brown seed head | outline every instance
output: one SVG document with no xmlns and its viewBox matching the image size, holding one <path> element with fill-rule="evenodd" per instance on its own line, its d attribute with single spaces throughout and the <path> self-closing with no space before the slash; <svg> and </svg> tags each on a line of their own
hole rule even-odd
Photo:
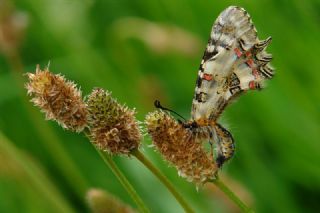
<svg viewBox="0 0 320 213">
<path fill-rule="evenodd" d="M 29 80 L 25 87 L 28 91 L 28 94 L 33 97 L 31 100 L 34 104 L 34 105 L 39 107 L 46 115 L 46 119 L 53 120 L 57 121 L 63 128 L 74 131 L 79 132 L 83 130 L 87 123 L 86 122 L 87 112 L 86 107 L 82 99 L 80 90 L 76 88 L 76 85 L 72 82 L 66 80 L 63 76 L 59 75 L 52 74 L 47 67 L 43 72 L 37 65 L 36 73 L 27 73 Z"/>
<path fill-rule="evenodd" d="M 88 97 L 87 103 L 87 107 L 89 114 L 88 118 L 88 122 L 90 129 L 90 136 L 93 143 L 97 145 L 99 149 L 107 151 L 111 154 L 122 154 L 129 155 L 132 150 L 138 148 L 140 144 L 141 139 L 141 135 L 138 123 L 135 118 L 135 111 L 130 109 L 124 105 L 120 105 L 116 100 L 112 98 L 110 93 L 101 89 L 94 89 Z"/>
<path fill-rule="evenodd" d="M 156 149 L 161 153 L 164 158 L 176 167 L 180 175 L 190 181 L 200 184 L 204 183 L 209 180 L 214 178 L 215 174 L 217 171 L 217 166 L 210 156 L 204 149 L 200 139 L 192 134 L 190 130 L 185 128 L 174 119 L 173 117 L 162 111 L 156 111 L 148 114 L 146 117 L 146 123 L 148 132 L 151 136 Z"/>
</svg>

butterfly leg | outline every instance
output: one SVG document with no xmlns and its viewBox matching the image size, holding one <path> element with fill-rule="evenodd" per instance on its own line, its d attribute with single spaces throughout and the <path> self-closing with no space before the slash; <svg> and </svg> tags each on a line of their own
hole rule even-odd
<svg viewBox="0 0 320 213">
<path fill-rule="evenodd" d="M 214 157 L 214 151 L 213 142 L 215 141 L 213 136 L 214 136 L 215 131 L 211 126 L 210 128 L 208 125 L 207 130 L 209 134 L 209 142 L 208 140 L 210 147 L 210 155 L 212 161 Z"/>
<path fill-rule="evenodd" d="M 213 159 L 214 154 L 213 151 L 213 143 L 211 139 L 209 140 L 210 150 L 210 157 L 212 161 Z"/>
<path fill-rule="evenodd" d="M 219 124 L 218 123 L 215 127 L 217 135 L 217 142 L 218 154 L 216 160 L 216 162 L 219 168 L 223 167 L 222 166 L 225 162 L 233 157 L 235 149 L 235 146 L 233 138 L 231 134 L 224 128 Z"/>
</svg>

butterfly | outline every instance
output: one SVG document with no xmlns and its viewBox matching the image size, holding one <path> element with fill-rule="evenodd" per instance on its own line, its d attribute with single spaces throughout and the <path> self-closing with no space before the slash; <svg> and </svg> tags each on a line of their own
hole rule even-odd
<svg viewBox="0 0 320 213">
<path fill-rule="evenodd" d="M 271 36 L 264 40 L 259 40 L 257 36 L 257 32 L 248 13 L 242 8 L 235 6 L 231 6 L 222 11 L 214 23 L 211 32 L 199 69 L 192 106 L 191 115 L 191 120 L 183 124 L 185 128 L 188 128 L 198 135 L 206 135 L 210 141 L 216 142 L 216 162 L 219 168 L 228 160 L 233 157 L 235 149 L 234 140 L 230 132 L 220 124 L 216 122 L 228 104 L 232 102 L 235 98 L 249 90 L 259 90 L 263 88 L 264 81 L 273 77 L 274 73 L 273 69 L 269 63 L 272 59 L 272 55 L 267 53 L 265 49 L 271 41 Z"/>
</svg>

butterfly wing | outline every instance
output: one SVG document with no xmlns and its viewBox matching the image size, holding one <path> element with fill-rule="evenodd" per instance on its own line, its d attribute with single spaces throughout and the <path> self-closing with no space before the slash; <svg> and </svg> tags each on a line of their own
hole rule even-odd
<svg viewBox="0 0 320 213">
<path fill-rule="evenodd" d="M 271 54 L 266 54 L 265 49 L 270 42 L 271 38 L 261 41 L 257 37 L 257 32 L 252 22 L 248 13 L 242 8 L 231 6 L 226 9 L 219 15 L 212 28 L 211 34 L 201 62 L 196 83 L 195 94 L 193 99 L 191 116 L 194 121 L 202 119 L 216 120 L 228 103 L 228 102 L 241 93 L 250 89 L 257 89 L 261 88 L 263 81 L 267 78 L 272 78 L 273 74 L 273 70 L 268 64 L 272 58 Z"/>
</svg>

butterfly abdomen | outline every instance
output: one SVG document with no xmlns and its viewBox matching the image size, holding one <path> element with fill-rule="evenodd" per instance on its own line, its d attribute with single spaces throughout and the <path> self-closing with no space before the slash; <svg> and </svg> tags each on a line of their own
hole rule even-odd
<svg viewBox="0 0 320 213">
<path fill-rule="evenodd" d="M 217 136 L 217 141 L 218 151 L 217 155 L 216 162 L 219 168 L 227 161 L 233 157 L 235 150 L 235 145 L 234 140 L 231 134 L 223 127 L 219 124 L 216 124 L 215 127 L 216 132 Z"/>
</svg>

